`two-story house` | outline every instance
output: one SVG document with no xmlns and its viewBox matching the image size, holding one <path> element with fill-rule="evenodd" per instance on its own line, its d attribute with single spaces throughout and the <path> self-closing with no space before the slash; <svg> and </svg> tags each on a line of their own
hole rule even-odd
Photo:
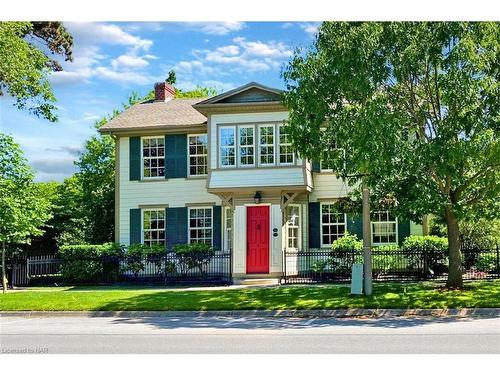
<svg viewBox="0 0 500 375">
<path fill-rule="evenodd" d="M 231 251 L 233 278 L 244 278 L 252 275 L 275 277 L 282 273 L 282 253 L 284 248 L 301 250 L 327 247 L 347 231 L 355 233 L 361 238 L 362 224 L 360 218 L 336 211 L 332 203 L 349 192 L 349 187 L 324 166 L 298 157 L 293 151 L 289 137 L 283 125 L 287 120 L 288 113 L 279 100 L 281 91 L 254 82 L 208 99 L 183 99 L 174 97 L 174 88 L 163 82 L 155 84 L 155 100 L 139 103 L 126 110 L 99 130 L 103 133 L 110 134 L 116 139 L 116 242 L 127 245 L 132 243 L 163 244 L 169 249 L 175 244 L 199 241 L 209 243 L 221 251 Z M 421 233 L 421 227 L 413 223 L 400 221 L 388 212 L 372 212 L 372 240 L 374 245 L 399 243 L 411 233 Z"/>
</svg>

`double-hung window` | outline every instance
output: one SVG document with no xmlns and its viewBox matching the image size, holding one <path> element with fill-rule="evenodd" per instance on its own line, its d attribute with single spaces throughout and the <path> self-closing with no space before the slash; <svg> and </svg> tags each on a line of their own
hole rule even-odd
<svg viewBox="0 0 500 375">
<path fill-rule="evenodd" d="M 165 233 L 165 208 L 159 209 L 142 209 L 143 218 L 142 223 L 143 223 L 142 227 L 143 243 L 150 246 L 154 244 L 164 245 L 166 240 Z"/>
<path fill-rule="evenodd" d="M 269 125 L 259 125 L 259 143 L 260 165 L 275 165 L 275 148 L 274 144 L 275 140 L 275 124 Z"/>
<path fill-rule="evenodd" d="M 301 224 L 300 205 L 288 205 L 285 210 L 285 217 L 286 243 L 287 249 L 297 250 L 300 248 L 301 238 Z"/>
<path fill-rule="evenodd" d="M 376 211 L 371 213 L 372 237 L 372 244 L 376 245 L 381 244 L 393 244 L 397 243 L 397 218 L 388 211 Z"/>
<path fill-rule="evenodd" d="M 189 135 L 188 138 L 189 162 L 189 176 L 203 176 L 207 175 L 207 161 L 208 157 L 207 146 L 207 142 L 208 142 L 206 134 L 202 134 L 198 135 Z"/>
<path fill-rule="evenodd" d="M 189 208 L 189 243 L 205 243 L 212 246 L 213 231 L 212 224 L 213 223 L 212 208 L 210 207 L 197 207 L 195 208 Z"/>
<path fill-rule="evenodd" d="M 327 246 L 331 245 L 334 241 L 338 239 L 344 235 L 346 230 L 346 215 L 338 211 L 334 204 L 330 203 L 321 203 L 321 242 L 322 246 Z"/>
<path fill-rule="evenodd" d="M 291 141 L 290 135 L 287 130 L 285 124 L 278 125 L 279 135 L 279 165 L 288 165 L 294 163 L 294 154 Z"/>
<path fill-rule="evenodd" d="M 165 175 L 165 137 L 142 137 L 142 176 L 144 179 L 159 178 L 163 178 Z"/>
<path fill-rule="evenodd" d="M 239 157 L 239 166 L 255 166 L 254 153 L 255 148 L 254 143 L 254 126 L 239 126 L 238 129 L 239 137 L 238 135 Z"/>
<path fill-rule="evenodd" d="M 220 154 L 220 163 L 221 167 L 230 167 L 236 165 L 236 147 L 235 126 L 224 126 L 219 128 L 219 136 L 220 148 L 219 146 Z"/>
</svg>

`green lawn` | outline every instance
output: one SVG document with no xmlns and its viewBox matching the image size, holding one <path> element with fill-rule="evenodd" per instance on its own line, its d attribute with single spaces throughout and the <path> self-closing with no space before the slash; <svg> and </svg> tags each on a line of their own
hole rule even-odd
<svg viewBox="0 0 500 375">
<path fill-rule="evenodd" d="M 170 290 L 155 288 L 149 289 L 134 287 L 102 287 L 34 288 L 27 291 L 9 292 L 0 296 L 0 311 L 25 310 L 51 311 L 62 310 L 127 310 L 131 311 L 190 310 L 238 310 L 311 309 L 368 308 L 452 308 L 475 307 L 500 307 L 500 280 L 467 283 L 465 289 L 461 291 L 445 290 L 431 282 L 407 284 L 397 283 L 375 284 L 373 297 L 349 296 L 349 285 L 282 286 L 278 287 L 196 291 L 190 290 Z"/>
</svg>

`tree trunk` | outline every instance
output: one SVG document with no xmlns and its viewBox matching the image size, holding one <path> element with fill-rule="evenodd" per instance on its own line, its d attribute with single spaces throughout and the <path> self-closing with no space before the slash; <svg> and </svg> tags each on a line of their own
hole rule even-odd
<svg viewBox="0 0 500 375">
<path fill-rule="evenodd" d="M 430 235 L 429 234 L 429 222 L 428 215 L 423 215 L 422 220 L 422 231 L 424 236 Z"/>
<path fill-rule="evenodd" d="M 449 271 L 446 286 L 449 288 L 463 288 L 462 267 L 458 220 L 455 214 L 449 205 L 445 210 L 445 214 L 446 218 L 449 248 Z"/>
<path fill-rule="evenodd" d="M 2 270 L 2 287 L 3 293 L 6 293 L 7 289 L 7 282 L 5 264 L 5 251 L 6 253 L 5 241 L 3 241 L 2 244 L 2 266 L 1 264 Z"/>
<path fill-rule="evenodd" d="M 371 296 L 373 292 L 372 269 L 371 239 L 371 232 L 370 209 L 370 193 L 369 189 L 363 180 L 362 194 L 363 198 L 363 208 L 362 212 L 363 222 L 363 246 L 364 268 L 364 295 Z"/>
</svg>

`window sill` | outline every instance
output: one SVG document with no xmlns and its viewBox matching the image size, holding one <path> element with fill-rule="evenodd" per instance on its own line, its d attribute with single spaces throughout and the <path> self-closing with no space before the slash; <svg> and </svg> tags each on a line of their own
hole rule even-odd
<svg viewBox="0 0 500 375">
<path fill-rule="evenodd" d="M 158 178 L 154 178 L 142 179 L 137 182 L 144 183 L 151 182 L 168 181 L 168 178 L 165 178 L 162 177 Z"/>
<path fill-rule="evenodd" d="M 185 180 L 200 180 L 207 179 L 208 175 L 192 175 L 194 176 L 189 176 L 185 177 Z"/>
</svg>

